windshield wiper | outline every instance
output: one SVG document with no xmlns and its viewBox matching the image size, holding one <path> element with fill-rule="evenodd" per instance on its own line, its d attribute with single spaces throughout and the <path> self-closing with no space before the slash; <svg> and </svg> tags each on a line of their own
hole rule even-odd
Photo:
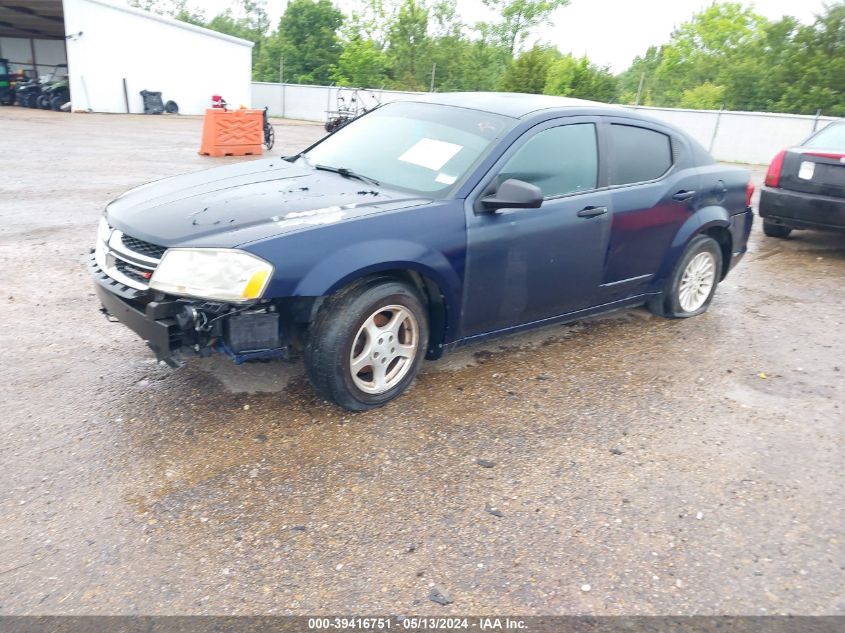
<svg viewBox="0 0 845 633">
<path fill-rule="evenodd" d="M 336 167 L 327 165 L 317 164 L 312 167 L 317 170 L 327 171 L 338 174 L 346 178 L 356 179 L 376 186 L 380 186 L 380 182 L 372 178 L 365 176 L 345 167 Z"/>
</svg>

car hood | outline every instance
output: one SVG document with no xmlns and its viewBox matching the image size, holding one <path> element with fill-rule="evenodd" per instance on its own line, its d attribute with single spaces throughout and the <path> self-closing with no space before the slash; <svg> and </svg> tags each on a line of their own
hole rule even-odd
<svg viewBox="0 0 845 633">
<path fill-rule="evenodd" d="M 129 235 L 162 246 L 199 246 L 232 247 L 290 232 L 316 229 L 322 226 L 377 213 L 431 203 L 431 199 L 414 196 L 309 167 L 275 158 L 240 163 L 167 178 L 149 183 L 128 191 L 108 205 L 107 218 L 111 225 Z"/>
</svg>

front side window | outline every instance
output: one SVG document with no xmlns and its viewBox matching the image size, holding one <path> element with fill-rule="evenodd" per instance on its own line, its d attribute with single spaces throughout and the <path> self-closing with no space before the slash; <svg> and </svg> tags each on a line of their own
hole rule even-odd
<svg viewBox="0 0 845 633">
<path fill-rule="evenodd" d="M 310 164 L 344 168 L 374 179 L 386 186 L 428 195 L 437 195 L 446 192 L 465 177 L 474 165 L 490 151 L 497 140 L 514 126 L 516 119 L 476 110 L 425 103 L 398 102 L 386 105 L 347 125 L 325 139 L 305 153 L 305 158 Z"/>
<path fill-rule="evenodd" d="M 499 182 L 512 178 L 535 184 L 541 189 L 545 198 L 592 190 L 596 188 L 598 175 L 598 156 L 596 126 L 591 123 L 583 123 L 550 128 L 539 132 L 529 139 L 510 159 L 500 173 Z"/>
<path fill-rule="evenodd" d="M 659 178 L 669 170 L 672 164 L 672 153 L 670 136 L 654 130 L 622 124 L 611 124 L 610 131 L 612 146 L 612 154 L 610 162 L 610 185 L 619 185 L 650 181 Z"/>
</svg>

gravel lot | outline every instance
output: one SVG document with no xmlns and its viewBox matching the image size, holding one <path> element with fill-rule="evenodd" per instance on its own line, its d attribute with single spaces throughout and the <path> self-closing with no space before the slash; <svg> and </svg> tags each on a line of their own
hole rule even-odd
<svg viewBox="0 0 845 633">
<path fill-rule="evenodd" d="M 152 179 L 247 158 L 215 159 L 197 156 L 201 119 L 56 113 L 2 107 L 0 146 L 0 349 L 0 403 L 0 614 L 506 613 L 511 614 L 845 614 L 845 488 L 841 469 L 845 459 L 845 235 L 797 232 L 787 242 L 766 239 L 755 226 L 749 255 L 721 286 L 708 314 L 687 321 L 664 321 L 640 308 L 467 348 L 428 365 L 410 393 L 381 410 L 352 416 L 316 398 L 297 364 L 278 362 L 236 366 L 219 358 L 193 361 L 177 372 L 155 364 L 140 339 L 100 315 L 84 263 L 105 204 L 126 189 Z M 299 149 L 321 135 L 321 127 L 288 122 L 276 126 L 277 154 Z M 453 600 L 444 607 L 429 599 L 433 588 Z"/>
</svg>

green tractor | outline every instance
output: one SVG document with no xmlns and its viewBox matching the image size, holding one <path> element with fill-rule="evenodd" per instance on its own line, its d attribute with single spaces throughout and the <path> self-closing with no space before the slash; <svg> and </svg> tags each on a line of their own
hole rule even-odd
<svg viewBox="0 0 845 633">
<path fill-rule="evenodd" d="M 8 59 L 0 58 L 0 103 L 7 105 L 12 105 L 15 100 L 15 94 L 11 86 L 11 76 Z"/>
</svg>

